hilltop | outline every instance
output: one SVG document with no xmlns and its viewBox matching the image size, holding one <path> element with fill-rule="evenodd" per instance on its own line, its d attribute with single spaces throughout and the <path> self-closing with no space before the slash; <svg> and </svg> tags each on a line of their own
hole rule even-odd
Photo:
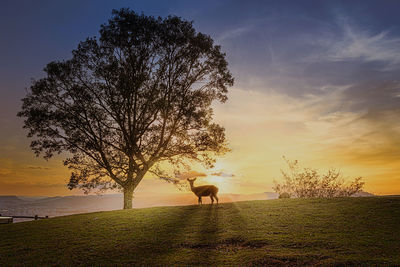
<svg viewBox="0 0 400 267">
<path fill-rule="evenodd" d="M 0 225 L 0 266 L 19 265 L 61 265 L 65 266 L 88 265 L 161 265 L 165 266 L 178 265 L 218 265 L 253 266 L 268 265 L 280 266 L 327 265 L 400 265 L 400 228 L 398 224 L 400 220 L 400 197 L 368 197 L 362 198 L 316 199 L 285 199 L 262 201 L 248 201 L 216 205 L 164 207 L 89 213 L 7 225 Z"/>
<path fill-rule="evenodd" d="M 49 197 L 2 196 L 0 196 L 0 214 L 6 216 L 19 215 L 32 216 L 36 215 L 53 217 L 60 216 L 101 211 L 108 211 L 121 209 L 123 201 L 123 194 L 105 194 L 103 195 L 84 195 Z M 133 204 L 134 208 L 141 208 L 162 206 L 192 205 L 197 203 L 197 199 L 191 191 L 179 194 L 140 194 L 134 199 Z M 278 194 L 269 192 L 254 194 L 219 194 L 220 202 L 229 202 L 251 200 L 262 200 L 278 198 Z M 211 201 L 207 197 L 203 202 L 208 204 Z M 15 221 L 25 221 L 28 219 L 15 219 Z"/>
</svg>

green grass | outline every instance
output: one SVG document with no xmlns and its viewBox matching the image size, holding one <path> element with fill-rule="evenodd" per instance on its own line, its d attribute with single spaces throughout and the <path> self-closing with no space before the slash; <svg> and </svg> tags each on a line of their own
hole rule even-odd
<svg viewBox="0 0 400 267">
<path fill-rule="evenodd" d="M 143 209 L 90 213 L 8 225 L 0 225 L 0 266 L 19 265 L 36 266 L 51 265 L 74 266 L 132 265 L 147 266 L 151 265 L 164 266 L 176 265 L 180 266 L 195 265 L 264 266 L 262 265 L 285 266 L 319 265 L 324 266 L 364 266 L 369 265 L 400 266 L 400 197 L 375 197 L 368 198 L 312 199 L 305 200 L 295 199 L 287 199 L 243 202 L 214 205 L 151 208 Z"/>
</svg>

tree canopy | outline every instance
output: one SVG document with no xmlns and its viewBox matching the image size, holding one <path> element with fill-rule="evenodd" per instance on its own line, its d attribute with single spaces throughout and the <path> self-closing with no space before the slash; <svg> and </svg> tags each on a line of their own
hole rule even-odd
<svg viewBox="0 0 400 267">
<path fill-rule="evenodd" d="M 213 111 L 211 106 L 214 101 L 226 102 L 228 87 L 233 85 L 234 80 L 227 66 L 226 56 L 208 35 L 196 32 L 192 23 L 175 16 L 163 18 L 140 15 L 129 9 L 114 10 L 108 23 L 101 25 L 100 36 L 86 39 L 72 53 L 72 59 L 50 62 L 44 69 L 45 77 L 34 81 L 23 101 L 22 109 L 17 115 L 24 118 L 24 128 L 28 129 L 28 137 L 32 138 L 31 147 L 36 154 L 48 159 L 58 153 L 67 152 L 64 164 L 72 171 L 68 186 L 70 189 L 79 187 L 85 190 L 119 188 L 124 191 L 124 208 L 132 208 L 132 194 L 147 172 L 174 181 L 174 177 L 162 167 L 162 163 L 167 162 L 176 169 L 190 161 L 200 162 L 209 168 L 215 161 L 215 156 L 227 152 L 224 128 L 213 122 Z"/>
</svg>

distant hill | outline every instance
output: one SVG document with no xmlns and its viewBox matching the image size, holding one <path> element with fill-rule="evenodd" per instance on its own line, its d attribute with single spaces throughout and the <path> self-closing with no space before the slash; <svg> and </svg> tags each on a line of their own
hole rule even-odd
<svg viewBox="0 0 400 267">
<path fill-rule="evenodd" d="M 121 208 L 123 202 L 122 195 L 99 195 L 77 196 L 53 197 L 29 198 L 24 198 L 24 200 L 15 196 L 0 196 L 0 214 L 5 215 L 17 215 L 32 216 L 36 215 L 53 217 L 81 213 L 100 211 L 116 210 Z M 26 221 L 26 219 L 16 219 L 15 222 Z"/>
<path fill-rule="evenodd" d="M 12 206 L 21 204 L 25 203 L 25 201 L 21 199 L 16 196 L 12 196 L 13 195 L 9 196 L 0 196 L 0 208 L 3 207 L 8 206 Z"/>
<path fill-rule="evenodd" d="M 6 196 L 0 197 L 0 214 L 6 215 L 47 216 L 51 217 L 99 211 L 103 211 L 118 210 L 122 208 L 123 200 L 122 194 L 105 194 L 103 195 L 91 195 L 75 196 L 53 197 L 26 197 Z M 134 208 L 139 208 L 159 206 L 164 206 L 187 205 L 197 204 L 197 198 L 191 192 L 180 194 L 153 194 L 139 195 L 134 198 L 133 204 Z M 265 193 L 257 194 L 219 194 L 220 203 L 253 200 L 265 200 L 271 198 Z M 211 201 L 207 196 L 202 202 L 206 204 Z M 21 221 L 27 220 L 16 220 L 16 222 Z"/>
<path fill-rule="evenodd" d="M 123 198 L 122 194 L 106 194 L 102 195 L 87 195 L 75 196 L 53 197 L 30 197 L 8 196 L 0 196 L 0 214 L 7 215 L 48 216 L 52 217 L 59 216 L 100 211 L 105 211 L 118 210 L 122 208 Z M 134 208 L 140 208 L 160 206 L 165 206 L 188 205 L 197 204 L 197 197 L 190 192 L 175 194 L 139 194 L 135 196 L 133 203 Z M 278 194 L 274 192 L 263 192 L 265 193 L 247 194 L 219 194 L 220 203 L 236 202 L 240 201 L 259 200 L 278 199 Z M 374 195 L 364 192 L 362 192 L 356 196 L 372 196 Z M 204 205 L 210 203 L 210 199 L 206 196 L 203 200 Z M 17 222 L 26 220 L 16 220 Z"/>
<path fill-rule="evenodd" d="M 371 197 L 376 195 L 373 194 L 368 192 L 362 191 L 358 193 L 357 193 L 351 196 L 354 197 Z"/>
<path fill-rule="evenodd" d="M 267 194 L 267 199 L 277 199 L 279 198 L 279 194 L 275 192 L 265 192 L 266 196 Z"/>
<path fill-rule="evenodd" d="M 163 207 L 90 213 L 0 226 L 0 266 L 107 266 L 400 266 L 400 226 L 400 197 L 369 197 L 365 198 L 304 199 L 281 199 L 265 201 L 248 201 L 215 205 Z"/>
</svg>

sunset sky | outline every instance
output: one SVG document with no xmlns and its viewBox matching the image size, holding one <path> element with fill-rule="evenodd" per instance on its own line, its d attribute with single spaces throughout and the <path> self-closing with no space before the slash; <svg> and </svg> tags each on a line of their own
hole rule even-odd
<svg viewBox="0 0 400 267">
<path fill-rule="evenodd" d="M 98 34 L 99 27 L 111 17 L 111 10 L 127 6 L 137 12 L 155 16 L 177 15 L 193 22 L 196 30 L 210 35 L 226 54 L 230 69 L 235 79 L 235 84 L 230 90 L 227 103 L 214 105 L 216 121 L 225 127 L 231 152 L 218 160 L 214 170 L 205 170 L 197 167 L 193 170 L 208 175 L 198 179 L 200 183 L 216 183 L 222 193 L 248 194 L 272 191 L 273 179 L 279 180 L 281 168 L 286 166 L 281 156 L 300 160 L 301 166 L 317 168 L 322 171 L 332 167 L 340 169 L 346 178 L 362 176 L 366 184 L 364 190 L 376 194 L 400 194 L 400 28 L 400 1 L 148 1 L 21 1 L 4 1 L 0 6 L 0 195 L 59 195 L 82 194 L 65 188 L 70 174 L 62 165 L 62 155 L 48 161 L 35 157 L 29 146 L 30 141 L 22 127 L 22 119 L 15 117 L 32 78 L 42 78 L 44 66 L 51 61 L 70 58 L 79 41 Z M 149 175 L 137 189 L 143 193 L 157 191 L 168 193 L 180 193 L 176 188 Z"/>
</svg>

